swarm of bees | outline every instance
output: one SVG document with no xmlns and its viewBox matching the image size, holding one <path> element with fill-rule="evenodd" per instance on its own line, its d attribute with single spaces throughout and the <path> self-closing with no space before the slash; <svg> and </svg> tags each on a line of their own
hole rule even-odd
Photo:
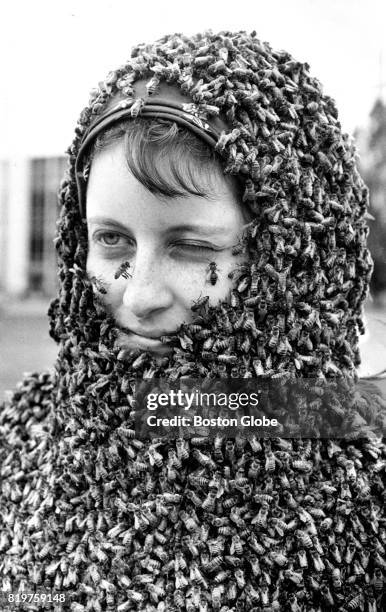
<svg viewBox="0 0 386 612">
<path fill-rule="evenodd" d="M 176 35 L 157 42 L 156 55 L 144 45 L 136 47 L 128 63 L 101 83 L 80 121 L 79 138 L 113 93 L 132 96 L 135 79 L 151 71 L 146 91 L 153 96 L 162 80 L 177 81 L 198 107 L 219 107 L 226 120 L 239 126 L 221 135 L 216 149 L 224 158 L 225 171 L 247 179 L 243 200 L 255 217 L 232 254 L 248 253 L 251 261 L 233 271 L 230 298 L 213 307 L 208 296 L 200 296 L 192 305 L 192 323 L 184 325 L 172 355 L 157 363 L 148 352 L 119 351 L 114 342 L 115 323 L 98 302 L 91 303 L 79 264 L 87 254 L 77 247 L 79 231 L 74 210 L 74 184 L 68 178 L 61 187 L 63 210 L 59 230 L 61 296 L 50 305 L 51 335 L 61 344 L 55 374 L 28 374 L 0 415 L 0 430 L 4 443 L 0 448 L 1 503 L 0 562 L 3 590 L 15 590 L 21 584 L 43 585 L 71 596 L 71 609 L 92 611 L 109 610 L 154 612 L 260 610 L 304 612 L 314 610 L 381 610 L 384 604 L 386 535 L 384 509 L 385 444 L 379 439 L 356 440 L 228 439 L 224 436 L 168 439 L 138 439 L 135 427 L 137 378 L 156 376 L 174 381 L 190 372 L 209 380 L 242 376 L 262 379 L 285 376 L 312 376 L 324 379 L 345 375 L 352 378 L 359 360 L 357 331 L 364 331 L 360 313 L 371 269 L 363 218 L 367 197 L 352 164 L 354 152 L 340 130 L 333 101 L 322 95 L 320 84 L 309 76 L 307 67 L 283 52 L 274 52 L 253 35 L 227 33 L 189 38 Z M 383 400 L 369 386 L 351 401 L 352 411 L 372 412 Z M 215 286 L 219 276 L 216 262 L 208 262 L 206 281 Z M 121 263 L 114 278 L 131 278 L 129 262 Z M 104 279 L 90 279 L 97 293 L 106 293 Z M 131 111 L 139 117 L 145 100 L 139 99 Z M 79 144 L 77 140 L 69 150 L 72 164 Z M 331 406 L 340 413 L 331 390 Z M 33 443 L 27 437 L 32 429 L 37 433 Z"/>
</svg>

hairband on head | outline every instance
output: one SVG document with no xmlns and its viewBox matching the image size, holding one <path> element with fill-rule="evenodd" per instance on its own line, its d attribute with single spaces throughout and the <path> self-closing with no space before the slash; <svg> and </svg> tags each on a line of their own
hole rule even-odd
<svg viewBox="0 0 386 612">
<path fill-rule="evenodd" d="M 171 120 L 193 132 L 211 147 L 215 147 L 221 134 L 218 128 L 208 121 L 200 117 L 197 107 L 193 104 L 179 103 L 163 98 L 153 97 L 148 100 L 130 98 L 122 100 L 103 114 L 88 128 L 83 136 L 75 164 L 75 169 L 79 206 L 82 217 L 85 218 L 86 213 L 85 200 L 87 180 L 83 167 L 83 158 L 89 146 L 103 130 L 122 119 L 132 119 L 138 116 L 152 118 Z M 142 103 L 138 111 L 138 102 Z"/>
</svg>

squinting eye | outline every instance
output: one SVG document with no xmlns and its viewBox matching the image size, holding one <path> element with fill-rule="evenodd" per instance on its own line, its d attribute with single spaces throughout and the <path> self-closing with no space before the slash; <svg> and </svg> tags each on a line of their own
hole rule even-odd
<svg viewBox="0 0 386 612">
<path fill-rule="evenodd" d="M 177 243 L 174 245 L 177 249 L 181 250 L 190 251 L 194 253 L 205 253 L 217 251 L 218 250 L 208 246 L 192 244 L 188 243 Z"/>
</svg>

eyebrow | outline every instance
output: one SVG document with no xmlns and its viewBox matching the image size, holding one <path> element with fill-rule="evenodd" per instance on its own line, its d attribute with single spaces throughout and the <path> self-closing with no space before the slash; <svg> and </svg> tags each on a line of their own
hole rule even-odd
<svg viewBox="0 0 386 612">
<path fill-rule="evenodd" d="M 177 231 L 195 231 L 200 233 L 204 235 L 218 235 L 223 234 L 227 232 L 232 228 L 221 226 L 212 226 L 196 224 L 181 224 L 168 228 L 167 233 L 171 233 Z M 88 219 L 88 223 L 92 224 L 103 223 L 116 227 L 123 230 L 127 231 L 129 228 L 117 221 L 111 218 L 102 216 L 96 216 Z"/>
</svg>

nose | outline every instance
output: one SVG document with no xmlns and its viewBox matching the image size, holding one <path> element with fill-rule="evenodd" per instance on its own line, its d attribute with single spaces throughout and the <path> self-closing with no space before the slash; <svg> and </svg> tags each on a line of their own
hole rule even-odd
<svg viewBox="0 0 386 612">
<path fill-rule="evenodd" d="M 124 307 L 128 309 L 133 315 L 139 319 L 145 319 L 170 307 L 173 302 L 173 296 L 166 268 L 156 254 L 142 251 L 138 248 L 136 256 L 130 269 L 131 276 L 127 280 L 122 300 Z"/>
</svg>

